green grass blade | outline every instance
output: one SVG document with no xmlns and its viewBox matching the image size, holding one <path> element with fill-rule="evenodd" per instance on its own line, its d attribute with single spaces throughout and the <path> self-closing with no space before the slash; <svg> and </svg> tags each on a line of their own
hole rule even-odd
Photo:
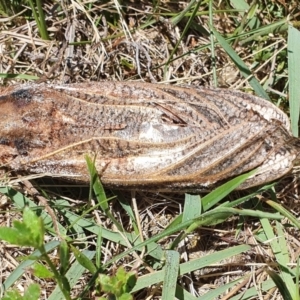
<svg viewBox="0 0 300 300">
<path fill-rule="evenodd" d="M 248 78 L 248 81 L 258 96 L 259 96 L 268 100 L 270 100 L 268 95 L 265 91 L 262 86 L 258 81 L 253 75 L 247 66 L 239 56 L 221 35 L 212 27 L 211 28 L 216 38 L 219 42 L 220 44 L 227 53 L 238 68 L 242 75 L 246 78 Z"/>
<path fill-rule="evenodd" d="M 70 268 L 66 274 L 66 277 L 68 280 L 71 288 L 75 286 L 75 285 L 82 276 L 85 271 L 86 273 L 86 268 L 81 265 L 78 261 L 75 261 Z M 49 297 L 48 300 L 63 300 L 65 299 L 62 293 L 58 287 L 57 285 L 54 290 Z M 89 259 L 92 260 L 95 255 L 95 251 L 84 250 L 82 253 L 83 254 Z"/>
<path fill-rule="evenodd" d="M 100 269 L 101 265 L 101 257 L 102 251 L 101 247 L 103 240 L 102 232 L 102 228 L 103 227 L 99 226 L 99 231 L 97 236 L 96 253 L 96 261 L 95 263 L 97 268 Z"/>
<path fill-rule="evenodd" d="M 130 249 L 125 251 L 121 254 L 117 255 L 111 259 L 103 265 L 103 268 L 105 268 L 129 254 L 138 249 L 141 249 L 146 246 L 163 238 L 188 227 L 194 223 L 195 223 L 195 220 L 191 220 L 186 222 L 185 222 L 173 228 L 165 230 L 163 232 L 156 235 L 141 243 L 139 243 Z M 95 280 L 96 280 L 96 276 L 93 276 L 90 281 L 89 283 L 84 290 L 83 289 L 82 295 L 86 293 L 91 286 L 93 285 Z M 204 216 L 203 225 L 207 220 L 207 218 L 210 218 L 210 220 L 213 220 L 213 216 L 210 215 L 213 213 L 209 212 Z M 231 213 L 239 213 L 239 211 L 237 210 L 227 208 L 226 210 Z M 197 220 L 197 224 L 198 224 L 202 225 L 201 220 Z M 271 214 L 267 214 L 271 217 L 273 215 Z M 252 212 L 250 212 L 251 214 L 252 216 Z"/>
<path fill-rule="evenodd" d="M 65 240 L 62 240 L 60 244 L 59 251 L 60 267 L 59 272 L 60 270 L 60 274 L 65 275 L 65 274 L 67 270 L 68 269 L 70 256 L 69 249 L 68 245 Z"/>
<path fill-rule="evenodd" d="M 202 2 L 198 2 L 193 10 L 192 14 L 189 18 L 189 19 L 181 35 L 173 49 L 170 55 L 166 64 L 167 65 L 169 64 L 177 50 L 183 38 L 187 35 L 188 29 L 189 29 L 199 7 L 201 3 Z M 197 0 L 192 0 L 186 8 L 175 18 L 171 21 L 174 25 L 180 21 L 185 15 L 185 14 L 196 1 Z"/>
<path fill-rule="evenodd" d="M 239 9 L 244 11 L 246 12 L 240 15 L 242 15 L 247 13 L 248 12 L 249 14 L 249 11 L 251 8 L 249 4 L 246 1 L 242 0 L 232 0 L 231 2 L 233 7 L 237 9 Z M 252 16 L 248 24 L 248 27 L 252 29 L 253 29 L 255 25 L 260 25 L 260 22 L 258 18 L 254 16 Z M 254 3 L 252 5 L 256 3 L 254 1 Z"/>
<path fill-rule="evenodd" d="M 199 195 L 195 195 L 185 194 L 185 200 L 183 213 L 174 218 L 167 227 L 167 229 L 173 228 L 186 221 L 200 217 L 202 212 L 202 208 L 201 199 Z M 173 242 L 173 246 L 177 245 L 176 243 L 174 244 Z"/>
<path fill-rule="evenodd" d="M 288 32 L 288 60 L 289 82 L 289 101 L 290 109 L 291 127 L 293 135 L 297 137 L 299 136 L 298 127 L 299 122 L 300 104 L 299 97 L 300 99 L 300 63 L 299 59 L 300 47 L 300 32 L 295 28 L 289 25 Z"/>
<path fill-rule="evenodd" d="M 36 0 L 37 7 L 37 11 L 35 5 L 35 4 L 33 0 L 27 0 L 31 8 L 32 13 L 35 20 L 41 36 L 43 40 L 49 40 L 49 35 L 48 35 L 46 22 L 42 6 L 42 0 Z"/>
<path fill-rule="evenodd" d="M 232 288 L 238 283 L 243 280 L 244 280 L 250 276 L 247 275 L 245 276 L 240 278 L 236 280 L 232 281 L 228 283 L 215 288 L 203 295 L 201 295 L 201 298 L 198 298 L 196 299 L 203 300 L 220 299 L 220 296 L 228 290 Z"/>
<path fill-rule="evenodd" d="M 179 14 L 174 17 L 172 17 L 170 21 L 173 26 L 176 26 L 182 19 L 186 17 L 187 14 L 195 3 L 197 2 L 196 0 L 192 0 Z M 194 15 L 196 14 L 197 10 L 198 9 L 194 9 L 192 13 Z M 198 8 L 198 5 L 197 6 Z"/>
<path fill-rule="evenodd" d="M 36 22 L 37 26 L 40 32 L 40 20 L 38 16 L 37 11 L 35 9 L 35 4 L 33 0 L 27 0 L 28 3 L 30 7 L 34 18 Z"/>
<path fill-rule="evenodd" d="M 285 283 L 282 279 L 278 274 L 271 270 L 266 269 L 266 271 L 268 274 L 272 279 L 276 285 L 284 300 L 294 300 L 290 293 L 288 288 L 287 287 Z"/>
<path fill-rule="evenodd" d="M 128 201 L 124 198 L 123 193 L 119 191 L 116 191 L 117 199 L 119 203 L 128 216 L 130 217 L 134 231 L 137 234 L 139 234 L 139 232 L 135 215 L 134 216 L 134 212 L 131 206 Z"/>
<path fill-rule="evenodd" d="M 299 291 L 299 287 L 300 273 L 300 257 L 298 256 L 297 260 L 296 273 L 295 271 L 296 275 L 296 283 L 295 288 L 296 286 L 296 291 Z M 300 294 L 297 295 L 295 300 L 299 300 L 300 298 Z"/>
<path fill-rule="evenodd" d="M 264 218 L 260 220 L 267 238 L 269 242 L 278 264 L 281 271 L 281 277 L 284 281 L 289 291 L 295 291 L 295 285 L 293 280 L 293 276 L 290 273 L 287 267 L 287 263 L 289 262 L 289 255 L 283 231 L 280 228 L 281 224 L 277 223 L 277 228 L 278 236 L 274 234 L 273 229 L 268 219 Z"/>
<path fill-rule="evenodd" d="M 203 211 L 206 211 L 216 204 L 226 196 L 232 191 L 235 189 L 248 178 L 252 175 L 254 175 L 256 171 L 257 170 L 252 170 L 252 171 L 245 174 L 239 176 L 231 180 L 217 188 L 206 196 L 202 198 Z"/>
<path fill-rule="evenodd" d="M 224 207 L 220 206 L 220 207 L 214 209 L 204 214 L 193 222 L 186 231 L 189 233 L 196 229 L 197 227 L 204 226 L 209 226 L 218 224 L 224 221 L 228 218 L 233 215 L 248 216 L 250 216 L 258 218 L 263 218 L 261 217 L 272 219 L 282 219 L 283 217 L 275 214 L 262 211 L 256 210 L 243 209 L 243 210 L 232 208 Z"/>
<path fill-rule="evenodd" d="M 271 200 L 266 200 L 266 203 L 282 214 L 284 216 L 290 220 L 299 230 L 300 228 L 300 223 L 298 219 L 288 210 L 283 207 L 280 203 L 275 202 Z"/>
<path fill-rule="evenodd" d="M 137 246 L 140 244 L 140 240 L 138 236 L 133 233 L 125 233 L 121 235 L 120 233 L 112 231 L 102 227 L 102 238 L 122 245 L 127 246 L 127 242 L 125 241 L 124 236 L 126 237 L 129 242 Z M 92 220 L 80 218 L 80 217 L 67 209 L 62 209 L 61 212 L 69 223 L 71 223 L 77 220 L 77 224 L 86 230 L 95 234 L 99 234 L 99 225 L 95 224 Z M 161 260 L 163 256 L 163 251 L 161 247 L 156 243 L 148 242 L 147 247 L 148 254 L 157 260 Z M 57 200 L 56 203 L 62 203 L 66 200 Z M 146 245 L 142 245 L 143 248 Z M 141 250 L 142 248 L 137 247 Z"/>
<path fill-rule="evenodd" d="M 214 87 L 218 87 L 217 73 L 216 66 L 216 60 L 214 40 L 214 35 L 212 31 L 210 33 L 210 42 L 211 48 L 210 46 L 211 54 L 212 65 L 213 77 L 213 81 Z M 210 26 L 212 29 L 213 25 L 213 1 L 211 0 L 209 2 L 209 20 Z M 200 1 L 199 3 L 201 3 Z"/>
<path fill-rule="evenodd" d="M 44 40 L 48 40 L 50 39 L 48 34 L 47 29 L 46 21 L 44 13 L 42 6 L 42 0 L 36 0 L 37 6 L 39 17 L 39 29 L 41 36 Z"/>
<path fill-rule="evenodd" d="M 206 211 L 219 202 L 225 197 L 232 191 L 248 178 L 255 173 L 255 170 L 251 171 L 251 172 L 241 175 L 237 177 L 217 188 L 213 191 L 204 197 L 202 199 L 196 198 L 199 196 L 193 196 L 186 194 L 186 201 L 189 201 L 188 204 L 185 202 L 184 212 L 187 216 L 194 215 L 194 218 L 201 216 L 201 211 L 197 207 L 200 201 L 201 200 L 204 212 Z M 167 227 L 169 229 L 179 225 L 183 222 L 183 214 L 179 214 Z M 249 195 L 249 198 L 245 196 L 245 200 L 240 200 L 236 205 L 241 202 L 248 200 L 252 195 L 256 195 L 256 193 Z M 193 206 L 195 210 L 194 212 L 190 211 L 193 208 L 189 208 L 189 204 Z M 229 203 L 225 206 L 232 207 Z M 185 217 L 185 221 L 189 218 Z M 194 197 L 188 199 L 187 197 Z M 193 203 L 193 201 L 196 202 L 197 203 Z M 189 211 L 185 211 L 187 209 Z"/>
<path fill-rule="evenodd" d="M 234 207 L 239 205 L 253 198 L 258 195 L 259 195 L 263 192 L 270 189 L 271 188 L 275 185 L 273 182 L 272 184 L 268 184 L 264 186 L 256 191 L 252 193 L 238 199 L 224 203 L 220 204 L 224 207 Z"/>
<path fill-rule="evenodd" d="M 166 251 L 166 259 L 164 278 L 162 296 L 162 300 L 166 300 L 173 299 L 175 298 L 176 286 L 178 274 L 179 266 L 179 258 L 180 260 L 179 254 L 177 251 L 169 250 L 170 251 Z"/>
<path fill-rule="evenodd" d="M 95 165 L 94 161 L 87 155 L 85 157 L 89 172 L 91 180 L 91 185 L 95 194 L 96 197 L 101 208 L 106 215 L 114 224 L 118 229 L 121 232 L 125 231 L 124 230 L 122 226 L 115 218 L 109 210 L 108 199 L 106 195 L 105 191 L 101 182 L 97 171 Z"/>
<path fill-rule="evenodd" d="M 87 165 L 91 180 L 91 184 L 93 188 L 94 192 L 99 204 L 104 213 L 105 212 L 107 211 L 109 207 L 106 195 L 103 187 L 98 175 L 94 162 L 90 157 L 86 155 L 85 157 Z"/>
<path fill-rule="evenodd" d="M 54 200 L 54 206 L 58 207 L 61 213 L 69 224 L 75 223 L 83 229 L 93 233 L 94 234 L 99 234 L 99 225 L 95 224 L 92 220 L 87 219 L 72 212 L 69 209 L 70 204 L 65 200 Z M 41 210 L 41 215 L 45 223 L 50 225 L 48 227 L 53 227 L 51 218 L 44 209 L 37 205 L 32 201 L 19 192 L 9 187 L 0 187 L 0 193 L 9 196 L 18 208 L 23 209 L 25 205 L 33 209 L 37 210 Z M 121 244 L 127 246 L 126 242 L 121 234 L 102 228 L 102 238 L 107 239 L 113 242 Z M 158 244 L 149 242 L 147 245 L 147 250 L 149 255 L 158 260 L 161 260 L 163 256 L 163 250 Z M 133 243 L 137 246 L 140 242 L 139 238 L 137 235 L 130 233 L 124 233 L 129 242 Z M 66 229 L 58 223 L 59 229 L 62 235 L 66 235 Z"/>
<path fill-rule="evenodd" d="M 275 34 L 280 32 L 284 32 L 288 30 L 288 22 L 286 18 L 283 19 L 277 22 L 273 22 L 270 24 L 263 26 L 261 26 L 258 28 L 245 33 L 242 33 L 241 36 L 245 36 L 246 35 L 250 37 L 243 39 L 245 40 L 241 40 L 240 44 L 243 45 L 252 41 L 260 39 L 264 36 L 266 36 L 270 34 Z"/>
<path fill-rule="evenodd" d="M 262 292 L 266 292 L 275 287 L 275 283 L 271 279 L 269 280 L 263 281 L 259 287 L 255 286 L 247 289 L 246 291 L 235 296 L 229 299 L 232 300 L 245 300 L 256 299 L 260 299 L 261 293 Z M 259 289 L 259 291 L 256 290 Z"/>
<path fill-rule="evenodd" d="M 197 300 L 197 298 L 196 297 L 192 295 L 179 285 L 177 283 L 176 288 L 175 296 L 177 297 L 172 299 L 176 299 L 193 300 Z"/>
<path fill-rule="evenodd" d="M 224 259 L 234 256 L 251 249 L 251 247 L 247 245 L 241 245 L 233 247 L 223 250 L 222 250 L 188 262 L 180 264 L 179 269 L 179 274 L 180 276 L 194 271 L 203 268 L 210 266 L 212 264 Z M 139 277 L 135 286 L 131 292 L 135 292 L 144 288 L 155 284 L 164 281 L 164 270 L 153 273 L 149 274 Z"/>
</svg>

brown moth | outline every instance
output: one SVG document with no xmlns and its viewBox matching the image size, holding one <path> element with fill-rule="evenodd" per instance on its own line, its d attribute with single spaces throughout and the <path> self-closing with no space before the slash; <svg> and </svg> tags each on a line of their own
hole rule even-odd
<svg viewBox="0 0 300 300">
<path fill-rule="evenodd" d="M 244 182 L 240 188 L 246 188 L 275 180 L 290 171 L 299 152 L 299 141 L 291 135 L 288 117 L 279 109 L 268 101 L 240 92 L 227 89 L 211 89 L 131 82 L 94 82 L 92 83 L 65 85 L 40 85 L 28 84 L 4 88 L 0 92 L 0 163 L 3 168 L 31 173 L 45 173 L 75 181 L 88 182 L 89 178 L 85 160 L 85 153 L 96 158 L 96 167 L 104 185 L 115 188 L 174 191 L 203 191 L 210 190 L 222 182 L 258 167 L 257 173 Z"/>
</svg>

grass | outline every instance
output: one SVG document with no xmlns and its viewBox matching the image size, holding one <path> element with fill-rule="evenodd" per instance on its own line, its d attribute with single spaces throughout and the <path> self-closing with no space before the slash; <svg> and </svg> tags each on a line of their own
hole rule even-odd
<svg viewBox="0 0 300 300">
<path fill-rule="evenodd" d="M 4 202 L 0 216 L 0 251 L 2 256 L 0 280 L 3 284 L 0 293 L 3 299 L 36 299 L 44 297 L 51 299 L 89 299 L 99 297 L 115 299 L 259 299 L 272 295 L 278 299 L 299 299 L 299 235 L 297 178 L 285 178 L 277 186 L 270 185 L 242 194 L 232 192 L 249 174 L 232 180 L 207 195 L 176 195 L 145 193 L 138 190 L 135 195 L 118 191 L 105 191 L 95 173 L 92 161 L 87 161 L 92 180 L 91 188 L 53 184 L 43 181 L 33 182 L 37 191 L 32 193 L 30 185 L 21 182 L 19 186 L 12 185 L 12 179 L 0 187 Z M 0 24 L 1 81 L 3 85 L 38 79 L 42 81 L 65 83 L 93 80 L 140 80 L 181 84 L 216 85 L 252 92 L 276 103 L 290 115 L 293 134 L 298 137 L 299 103 L 299 33 L 298 28 L 300 12 L 296 2 L 268 1 L 261 3 L 232 0 L 230 5 L 226 2 L 195 1 L 177 2 L 144 1 L 139 4 L 127 1 L 75 1 L 62 7 L 59 1 L 44 2 L 42 14 L 40 1 L 2 1 L 0 6 L 4 18 Z M 36 12 L 30 13 L 29 6 Z"/>
</svg>

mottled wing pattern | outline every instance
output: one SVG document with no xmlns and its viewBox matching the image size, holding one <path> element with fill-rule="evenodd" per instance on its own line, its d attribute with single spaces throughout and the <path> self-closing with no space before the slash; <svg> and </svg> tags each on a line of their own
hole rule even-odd
<svg viewBox="0 0 300 300">
<path fill-rule="evenodd" d="M 85 182 L 89 180 L 84 157 L 85 153 L 96 157 L 96 167 L 104 184 L 111 187 L 174 191 L 200 191 L 209 190 L 221 182 L 258 167 L 256 175 L 246 181 L 241 188 L 245 188 L 274 180 L 282 176 L 291 169 L 298 152 L 297 140 L 291 137 L 288 117 L 270 102 L 244 93 L 223 89 L 204 89 L 132 82 L 99 82 L 71 85 L 22 85 L 1 90 L 0 99 L 0 107 L 3 115 L 0 121 L 0 161 L 2 165 L 16 171 L 21 170 L 36 173 L 45 173 Z"/>
</svg>

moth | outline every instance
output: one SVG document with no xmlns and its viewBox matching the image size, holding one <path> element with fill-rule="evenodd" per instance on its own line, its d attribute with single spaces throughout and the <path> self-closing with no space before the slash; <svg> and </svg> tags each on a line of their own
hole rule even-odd
<svg viewBox="0 0 300 300">
<path fill-rule="evenodd" d="M 223 182 L 257 167 L 257 172 L 239 187 L 243 189 L 273 181 L 283 176 L 291 170 L 299 154 L 299 141 L 291 135 L 289 118 L 279 109 L 270 102 L 248 94 L 228 89 L 188 87 L 134 82 L 91 82 L 90 83 L 63 85 L 27 84 L 0 88 L 0 166 L 11 171 L 44 174 L 81 182 L 89 182 L 90 178 L 86 168 L 85 154 L 95 158 L 95 166 L 105 186 L 120 189 L 134 189 L 164 191 L 188 191 L 199 192 L 211 190 Z"/>
</svg>

